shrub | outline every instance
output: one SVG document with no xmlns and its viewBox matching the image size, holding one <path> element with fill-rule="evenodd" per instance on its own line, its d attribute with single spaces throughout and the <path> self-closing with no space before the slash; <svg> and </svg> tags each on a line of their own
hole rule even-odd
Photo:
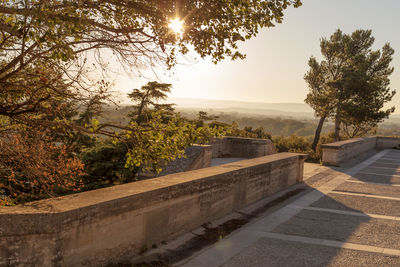
<svg viewBox="0 0 400 267">
<path fill-rule="evenodd" d="M 80 190 L 82 184 L 79 177 L 84 174 L 83 170 L 84 166 L 78 158 L 68 152 L 65 145 L 59 144 L 50 138 L 47 132 L 30 134 L 26 133 L 22 134 L 17 132 L 10 132 L 6 135 L 3 135 L 0 139 L 0 159 L 1 164 L 0 169 L 0 205 L 7 205 L 45 198 L 52 197 Z"/>
</svg>

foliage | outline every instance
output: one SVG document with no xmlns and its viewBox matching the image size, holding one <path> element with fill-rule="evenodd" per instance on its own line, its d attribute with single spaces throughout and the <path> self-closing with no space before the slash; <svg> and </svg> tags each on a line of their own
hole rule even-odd
<svg viewBox="0 0 400 267">
<path fill-rule="evenodd" d="M 138 123 L 133 119 L 125 130 L 118 134 L 115 138 L 97 142 L 94 146 L 84 150 L 81 156 L 82 160 L 85 164 L 87 174 L 83 178 L 86 188 L 90 189 L 115 184 L 130 182 L 138 179 L 137 175 L 141 172 L 145 172 L 160 173 L 163 167 L 169 162 L 179 158 L 184 157 L 184 149 L 195 143 L 202 144 L 206 143 L 213 137 L 219 136 L 225 133 L 222 129 L 205 125 L 198 127 L 193 123 L 175 114 L 166 122 L 164 121 L 162 111 L 153 111 L 146 122 Z"/>
<path fill-rule="evenodd" d="M 140 124 L 145 122 L 151 115 L 151 113 L 155 110 L 157 111 L 162 110 L 166 120 L 172 115 L 174 111 L 173 104 L 161 104 L 157 102 L 167 99 L 167 95 L 171 90 L 171 84 L 160 83 L 156 81 L 152 81 L 143 86 L 139 89 L 135 89 L 127 95 L 132 101 L 136 103 L 133 107 L 135 110 L 128 115 L 137 123 Z"/>
<path fill-rule="evenodd" d="M 113 142 L 109 139 L 97 142 L 92 146 L 83 150 L 80 156 L 83 163 L 84 163 L 86 175 L 82 177 L 83 184 L 85 189 L 92 189 L 125 182 L 132 181 L 135 177 L 135 173 L 125 167 L 126 161 L 126 155 L 128 151 L 128 147 L 122 142 Z"/>
<path fill-rule="evenodd" d="M 195 1 L 191 0 L 178 2 L 170 0 L 158 1 L 135 1 L 123 0 L 119 1 L 107 0 L 98 1 L 94 0 L 79 1 L 65 0 L 33 0 L 28 2 L 12 1 L 2 1 L 0 8 L 2 25 L 1 29 L 10 39 L 7 44 L 20 40 L 24 40 L 25 44 L 19 43 L 28 54 L 44 54 L 50 58 L 65 60 L 72 58 L 78 53 L 92 49 L 109 47 L 123 59 L 129 61 L 138 61 L 143 64 L 146 57 L 154 60 L 161 54 L 166 54 L 166 58 L 172 63 L 176 52 L 172 46 L 178 44 L 180 53 L 187 53 L 189 44 L 202 56 L 212 56 L 215 61 L 222 60 L 226 54 L 234 58 L 243 56 L 236 51 L 238 42 L 256 36 L 260 27 L 272 27 L 276 23 L 282 22 L 284 10 L 292 5 L 296 7 L 301 5 L 300 0 L 280 0 L 268 2 L 262 1 L 229 1 L 225 0 L 211 1 Z M 183 20 L 185 29 L 182 36 L 176 36 L 168 27 L 169 22 L 177 17 Z"/>
<path fill-rule="evenodd" d="M 203 111 L 199 111 L 197 114 L 197 119 L 193 120 L 197 127 L 202 127 L 209 121 L 211 126 L 218 127 L 225 127 L 228 125 L 224 125 L 223 123 L 217 121 L 218 117 L 218 116 L 213 115 L 209 115 L 207 112 Z"/>
<path fill-rule="evenodd" d="M 69 192 L 77 191 L 81 186 L 80 176 L 83 175 L 83 163 L 75 156 L 70 154 L 66 146 L 62 144 L 55 143 L 45 130 L 39 134 L 39 131 L 22 133 L 9 130 L 7 133 L 1 135 L 0 142 L 0 204 L 4 205 L 38 199 L 48 197 L 52 197 Z"/>
<path fill-rule="evenodd" d="M 166 93 L 170 92 L 171 84 L 158 83 L 154 81 L 146 84 L 139 89 L 135 89 L 127 95 L 135 104 L 133 107 L 134 111 L 129 114 L 131 120 L 126 130 L 119 135 L 119 139 L 127 145 L 128 149 L 126 156 L 126 167 L 135 172 L 140 169 L 144 171 L 152 171 L 157 173 L 161 173 L 161 167 L 171 161 L 184 156 L 184 149 L 193 144 L 198 143 L 205 143 L 209 141 L 211 137 L 220 135 L 223 131 L 221 127 L 210 127 L 202 121 L 207 118 L 206 113 L 199 113 L 199 119 L 192 121 L 183 118 L 178 114 L 174 112 L 173 104 L 160 104 L 159 101 L 163 100 L 165 101 L 167 97 Z"/>
<path fill-rule="evenodd" d="M 344 34 L 338 29 L 329 39 L 323 38 L 320 45 L 322 54 L 324 59 L 319 63 L 314 57 L 310 57 L 309 64 L 310 70 L 306 73 L 305 78 L 310 90 L 305 101 L 315 110 L 316 116 L 321 117 L 320 124 L 315 135 L 317 140 L 325 118 L 330 117 L 335 120 L 335 140 L 338 140 L 341 127 L 345 128 L 347 137 L 359 136 L 364 134 L 376 127 L 378 123 L 389 117 L 394 111 L 394 107 L 382 111 L 384 104 L 391 100 L 396 91 L 389 89 L 390 82 L 389 77 L 394 69 L 390 65 L 394 51 L 389 44 L 385 44 L 381 50 L 373 51 L 371 47 L 375 41 L 371 34 L 371 30 L 356 30 L 351 35 Z"/>
<path fill-rule="evenodd" d="M 323 134 L 320 139 L 318 144 L 315 150 L 312 149 L 312 143 L 310 138 L 303 137 L 295 135 L 291 135 L 287 137 L 281 136 L 275 136 L 272 140 L 278 152 L 285 152 L 304 153 L 309 155 L 306 161 L 316 163 L 320 163 L 322 158 L 322 151 L 319 145 L 333 142 L 334 138 L 332 133 L 330 134 Z"/>
<path fill-rule="evenodd" d="M 202 144 L 208 142 L 210 138 L 222 134 L 217 129 L 206 126 L 202 127 L 198 127 L 177 115 L 173 116 L 167 123 L 163 123 L 161 113 L 153 113 L 151 121 L 143 125 L 133 122 L 128 126 L 132 129 L 123 133 L 127 144 L 132 145 L 127 154 L 126 167 L 132 169 L 141 167 L 143 171 L 150 171 L 161 172 L 161 167 L 165 164 L 176 159 L 184 156 L 184 149 L 189 146 L 196 143 Z"/>
<path fill-rule="evenodd" d="M 385 124 L 381 124 L 378 128 L 376 134 L 382 136 L 400 136 L 400 125 L 395 123 L 383 123 Z"/>
<path fill-rule="evenodd" d="M 254 128 L 250 126 L 246 126 L 242 129 L 240 129 L 237 123 L 233 122 L 229 127 L 227 130 L 227 134 L 231 136 L 245 137 L 250 138 L 270 139 L 272 138 L 271 134 L 265 131 L 261 126 L 255 129 Z"/>
<path fill-rule="evenodd" d="M 274 137 L 273 141 L 275 145 L 278 152 L 302 152 L 306 151 L 310 149 L 310 143 L 306 138 L 295 135 L 290 135 L 292 136 L 286 137 L 280 136 Z"/>
<path fill-rule="evenodd" d="M 153 81 L 146 84 L 139 89 L 135 89 L 128 95 L 135 103 L 126 114 L 131 119 L 121 132 L 106 140 L 98 141 L 95 145 L 84 150 L 81 157 L 86 167 L 87 175 L 83 177 L 85 185 L 88 189 L 115 184 L 128 182 L 138 179 L 139 172 L 145 172 L 160 173 L 163 167 L 171 161 L 184 156 L 184 149 L 195 143 L 202 144 L 206 143 L 213 137 L 224 135 L 226 127 L 205 124 L 203 119 L 208 119 L 205 113 L 200 113 L 197 120 L 188 120 L 175 113 L 172 104 L 159 104 L 158 101 L 167 99 L 166 93 L 170 91 L 170 84 L 164 84 Z"/>
<path fill-rule="evenodd" d="M 224 123 L 227 125 L 231 125 L 233 121 L 240 128 L 250 127 L 253 129 L 261 128 L 266 129 L 269 134 L 274 135 L 279 135 L 288 136 L 292 134 L 303 136 L 308 136 L 313 134 L 316 124 L 315 119 L 301 118 L 296 119 L 287 117 L 277 117 L 262 115 L 250 115 L 245 113 L 216 111 L 210 110 L 208 112 L 210 117 L 217 117 L 210 123 Z M 189 110 L 180 110 L 180 113 L 185 117 L 189 119 L 193 119 L 199 114 Z M 118 112 L 110 111 L 106 113 L 115 120 L 120 120 L 118 119 L 124 115 L 122 109 L 120 115 Z M 328 127 L 326 130 L 330 130 Z"/>
<path fill-rule="evenodd" d="M 137 73 L 147 66 L 154 68 L 157 63 L 170 67 L 174 65 L 178 54 L 186 54 L 191 46 L 201 57 L 211 56 L 215 63 L 228 56 L 234 59 L 244 57 L 237 49 L 237 44 L 256 35 L 260 27 L 270 27 L 282 21 L 284 10 L 292 5 L 296 7 L 301 5 L 300 0 L 254 1 L 188 1 L 178 2 L 170 0 L 158 1 L 104 0 L 100 1 L 94 0 L 77 1 L 73 0 L 42 0 L 20 1 L 6 0 L 0 2 L 0 114 L 24 122 L 33 118 L 27 115 L 42 114 L 52 110 L 48 103 L 51 99 L 63 98 L 71 100 L 83 106 L 88 106 L 92 99 L 103 100 L 107 97 L 106 90 L 110 85 L 107 81 L 99 79 L 92 80 L 89 74 L 95 70 L 89 66 L 88 61 L 100 70 L 105 71 L 109 68 L 104 60 L 118 60 L 125 68 Z M 168 27 L 169 21 L 177 16 L 184 20 L 185 29 L 182 36 L 175 35 Z"/>
</svg>

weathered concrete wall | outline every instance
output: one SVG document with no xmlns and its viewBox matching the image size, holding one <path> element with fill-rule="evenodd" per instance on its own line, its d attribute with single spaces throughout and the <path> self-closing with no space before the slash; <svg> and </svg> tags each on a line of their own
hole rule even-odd
<svg viewBox="0 0 400 267">
<path fill-rule="evenodd" d="M 198 169 L 209 167 L 211 167 L 212 157 L 212 146 L 208 145 L 201 145 L 202 149 L 201 151 L 192 161 L 185 169 L 185 171 L 197 170 Z"/>
<path fill-rule="evenodd" d="M 212 159 L 212 145 L 193 145 L 185 149 L 185 157 L 177 159 L 171 162 L 166 166 L 164 167 L 162 172 L 161 172 L 160 176 L 180 172 L 194 170 L 202 168 L 210 167 Z"/>
<path fill-rule="evenodd" d="M 114 261 L 127 259 L 138 253 L 144 245 L 149 247 L 162 241 L 167 240 L 194 229 L 199 226 L 283 189 L 290 185 L 302 180 L 305 155 L 290 153 L 280 153 L 250 160 L 245 160 L 220 166 L 179 173 L 142 181 L 46 200 L 34 202 L 24 205 L 0 208 L 0 266 L 20 265 L 49 266 L 105 265 Z"/>
<path fill-rule="evenodd" d="M 177 159 L 171 162 L 166 166 L 164 166 L 162 172 L 158 175 L 152 172 L 144 172 L 140 173 L 141 177 L 149 178 L 153 177 L 160 176 L 203 168 L 210 167 L 213 158 L 233 157 L 240 158 L 254 158 L 268 155 L 276 153 L 276 149 L 271 140 L 265 139 L 246 138 L 236 137 L 224 137 L 220 138 L 215 138 L 207 145 L 194 145 L 185 149 L 185 157 Z"/>
<path fill-rule="evenodd" d="M 322 153 L 322 161 L 324 165 L 328 165 L 339 166 L 344 162 L 370 150 L 374 149 L 376 146 L 376 137 L 369 137 L 365 138 L 357 138 L 344 141 L 337 142 L 326 144 L 321 145 Z"/>
<path fill-rule="evenodd" d="M 377 149 L 397 148 L 400 148 L 400 138 L 392 137 L 377 137 Z"/>
<path fill-rule="evenodd" d="M 276 149 L 271 140 L 265 139 L 246 138 L 234 137 L 223 137 L 221 138 L 214 138 L 209 144 L 213 146 L 213 152 L 212 157 L 215 158 L 229 157 L 248 158 L 254 158 L 269 155 L 276 153 Z"/>
<path fill-rule="evenodd" d="M 337 142 L 326 144 L 321 145 L 322 153 L 322 162 L 324 165 L 339 166 L 351 159 L 364 153 L 371 151 L 375 149 L 379 149 L 392 148 L 400 145 L 400 138 L 382 137 L 376 136 L 371 137 L 361 138 L 356 138 L 344 141 Z"/>
</svg>

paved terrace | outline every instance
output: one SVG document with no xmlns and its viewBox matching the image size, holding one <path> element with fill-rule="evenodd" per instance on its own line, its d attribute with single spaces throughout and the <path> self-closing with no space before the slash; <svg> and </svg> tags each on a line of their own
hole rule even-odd
<svg viewBox="0 0 400 267">
<path fill-rule="evenodd" d="M 279 207 L 258 217 L 211 247 L 206 248 L 187 259 L 173 266 L 203 267 L 222 266 L 230 267 L 261 266 L 400 266 L 400 150 L 387 149 L 380 152 L 351 168 L 347 169 L 319 167 L 308 180 L 318 180 L 318 176 L 325 173 L 325 177 L 316 182 L 309 183 L 311 188 L 302 195 L 293 200 L 288 200 Z"/>
</svg>

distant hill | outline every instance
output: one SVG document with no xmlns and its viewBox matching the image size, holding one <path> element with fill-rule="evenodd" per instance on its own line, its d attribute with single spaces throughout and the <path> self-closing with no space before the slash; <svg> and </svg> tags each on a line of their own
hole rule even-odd
<svg viewBox="0 0 400 267">
<path fill-rule="evenodd" d="M 235 112 L 247 114 L 255 114 L 271 116 L 300 117 L 313 117 L 314 113 L 312 109 L 307 105 L 303 103 L 273 103 L 251 102 L 238 101 L 220 100 L 197 99 L 183 98 L 169 98 L 167 102 L 176 104 L 178 109 L 198 109 L 219 111 L 228 112 Z"/>
<path fill-rule="evenodd" d="M 259 103 L 236 101 L 199 99 L 177 98 L 170 98 L 165 102 L 177 104 L 176 111 L 180 112 L 183 116 L 189 119 L 195 119 L 199 110 L 207 111 L 211 115 L 217 115 L 219 121 L 230 124 L 234 121 L 241 127 L 249 126 L 254 128 L 261 127 L 273 135 L 282 135 L 287 136 L 293 134 L 304 136 L 313 136 L 318 123 L 318 118 L 314 117 L 313 111 L 308 105 L 301 103 Z M 122 105 L 118 107 L 114 106 L 105 106 L 103 115 L 99 118 L 101 122 L 105 122 L 123 125 L 129 122 L 128 114 L 133 111 L 129 105 Z M 378 134 L 389 135 L 400 135 L 400 115 L 397 114 L 392 116 L 379 126 Z M 333 127 L 332 120 L 327 120 L 324 126 L 323 132 L 332 131 Z"/>
</svg>

